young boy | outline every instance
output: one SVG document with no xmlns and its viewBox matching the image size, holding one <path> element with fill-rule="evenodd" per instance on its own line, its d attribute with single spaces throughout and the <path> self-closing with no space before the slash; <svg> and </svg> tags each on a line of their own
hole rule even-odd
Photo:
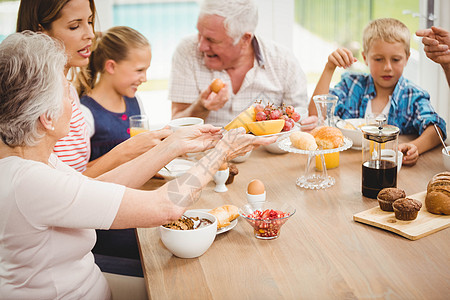
<svg viewBox="0 0 450 300">
<path fill-rule="evenodd" d="M 413 165 L 417 162 L 419 155 L 435 147 L 440 141 L 433 124 L 438 126 L 444 139 L 446 138 L 446 123 L 434 110 L 431 105 L 428 93 L 403 77 L 402 73 L 410 55 L 410 33 L 407 27 L 397 19 L 385 18 L 371 21 L 363 31 L 363 50 L 362 55 L 366 64 L 370 70 L 370 74 L 358 74 L 344 73 L 340 81 L 333 89 L 329 88 L 332 76 L 337 67 L 349 68 L 356 60 L 349 49 L 339 48 L 330 55 L 313 95 L 332 93 L 340 98 L 336 106 L 335 114 L 343 119 L 354 118 L 363 118 L 369 114 L 385 114 L 387 118 L 387 123 L 399 127 L 401 134 L 419 134 L 419 137 L 409 143 L 399 144 L 399 150 L 404 153 L 403 165 Z M 317 115 L 315 105 L 312 100 L 309 105 L 310 115 Z"/>
</svg>

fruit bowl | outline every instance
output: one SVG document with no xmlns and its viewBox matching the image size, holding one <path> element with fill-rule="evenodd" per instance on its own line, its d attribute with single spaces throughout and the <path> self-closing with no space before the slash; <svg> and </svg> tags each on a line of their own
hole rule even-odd
<svg viewBox="0 0 450 300">
<path fill-rule="evenodd" d="M 256 204 L 258 208 L 256 208 L 255 204 L 247 204 L 240 208 L 239 211 L 240 216 L 246 220 L 253 228 L 255 237 L 259 239 L 269 240 L 279 237 L 281 228 L 294 213 L 295 215 L 296 209 L 287 203 L 265 202 L 261 207 L 261 203 Z"/>
<path fill-rule="evenodd" d="M 258 121 L 250 123 L 247 124 L 248 127 L 250 131 L 254 134 L 258 136 L 265 135 L 280 133 L 284 126 L 285 122 L 285 120 L 281 119 L 275 119 L 277 120 Z"/>
</svg>

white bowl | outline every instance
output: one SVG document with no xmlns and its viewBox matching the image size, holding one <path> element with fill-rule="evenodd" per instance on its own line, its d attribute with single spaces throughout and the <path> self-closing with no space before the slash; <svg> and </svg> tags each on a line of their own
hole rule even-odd
<svg viewBox="0 0 450 300">
<path fill-rule="evenodd" d="M 165 247 L 174 255 L 181 258 L 193 258 L 198 257 L 204 254 L 212 244 L 216 236 L 217 228 L 217 220 L 215 216 L 209 213 L 196 210 L 187 210 L 184 214 L 189 217 L 196 217 L 208 219 L 214 223 L 200 229 L 188 230 L 176 230 L 163 227 L 165 226 L 160 226 L 160 234 L 161 240 Z"/>
<path fill-rule="evenodd" d="M 194 117 L 183 117 L 185 118 L 180 118 L 171 120 L 168 124 L 171 130 L 175 131 L 180 128 L 188 126 L 205 124 L 204 123 L 204 120 L 200 118 Z"/>
<path fill-rule="evenodd" d="M 362 132 L 360 129 L 361 126 L 366 124 L 366 123 L 365 119 L 361 118 L 357 118 L 359 119 L 352 119 L 340 120 L 336 123 L 336 127 L 340 129 L 342 131 L 343 135 L 352 140 L 353 144 L 352 148 L 355 149 L 361 149 L 363 136 Z M 356 129 L 353 129 L 347 128 L 352 125 Z"/>
<path fill-rule="evenodd" d="M 171 180 L 187 172 L 190 168 L 194 166 L 196 164 L 192 161 L 188 160 L 179 158 L 176 158 L 170 162 L 163 168 L 158 172 L 161 175 L 167 180 Z"/>
<path fill-rule="evenodd" d="M 231 162 L 236 163 L 241 163 L 247 160 L 250 155 L 252 151 L 251 149 L 250 151 L 249 151 L 243 155 L 237 157 L 231 160 Z"/>
<path fill-rule="evenodd" d="M 450 171 L 450 156 L 446 154 L 445 148 L 442 148 L 442 155 L 444 166 L 446 170 Z M 450 154 L 450 146 L 447 146 L 446 148 L 449 152 Z"/>
</svg>

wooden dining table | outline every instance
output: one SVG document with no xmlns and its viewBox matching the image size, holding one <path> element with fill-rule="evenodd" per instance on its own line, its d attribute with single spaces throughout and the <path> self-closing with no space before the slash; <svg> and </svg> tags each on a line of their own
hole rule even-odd
<svg viewBox="0 0 450 300">
<path fill-rule="evenodd" d="M 240 207 L 247 203 L 245 192 L 248 184 L 253 179 L 259 179 L 264 183 L 268 201 L 286 202 L 295 207 L 297 212 L 283 225 L 279 238 L 271 240 L 262 240 L 255 238 L 252 227 L 240 216 L 234 228 L 217 236 L 211 247 L 200 258 L 182 259 L 171 254 L 160 241 L 158 228 L 137 229 L 138 238 L 149 299 L 371 299 L 450 299 L 450 229 L 444 229 L 413 241 L 392 232 L 353 221 L 353 214 L 378 206 L 376 200 L 363 197 L 361 193 L 361 151 L 351 149 L 341 152 L 339 167 L 327 171 L 337 182 L 327 189 L 313 190 L 296 186 L 296 179 L 305 173 L 306 155 L 293 153 L 272 154 L 261 148 L 253 151 L 246 161 L 237 165 L 239 172 L 232 184 L 227 185 L 229 191 L 222 193 L 214 192 L 214 182 L 210 182 L 192 208 L 214 208 L 228 203 Z M 442 147 L 438 147 L 422 155 L 415 166 L 403 166 L 398 174 L 397 186 L 410 195 L 426 190 L 427 183 L 433 175 L 444 170 L 441 154 Z M 142 189 L 153 189 L 165 184 L 164 180 L 151 179 Z"/>
</svg>

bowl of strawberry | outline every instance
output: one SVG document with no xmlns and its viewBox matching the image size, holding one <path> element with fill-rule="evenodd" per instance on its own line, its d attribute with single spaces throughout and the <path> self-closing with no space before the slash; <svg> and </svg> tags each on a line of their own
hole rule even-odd
<svg viewBox="0 0 450 300">
<path fill-rule="evenodd" d="M 264 202 L 262 208 L 259 203 L 257 210 L 252 204 L 247 204 L 240 208 L 239 211 L 240 216 L 244 218 L 253 228 L 255 237 L 259 239 L 269 240 L 279 237 L 281 228 L 294 213 L 295 215 L 296 209 L 287 203 L 282 204 L 271 202 Z"/>
</svg>

